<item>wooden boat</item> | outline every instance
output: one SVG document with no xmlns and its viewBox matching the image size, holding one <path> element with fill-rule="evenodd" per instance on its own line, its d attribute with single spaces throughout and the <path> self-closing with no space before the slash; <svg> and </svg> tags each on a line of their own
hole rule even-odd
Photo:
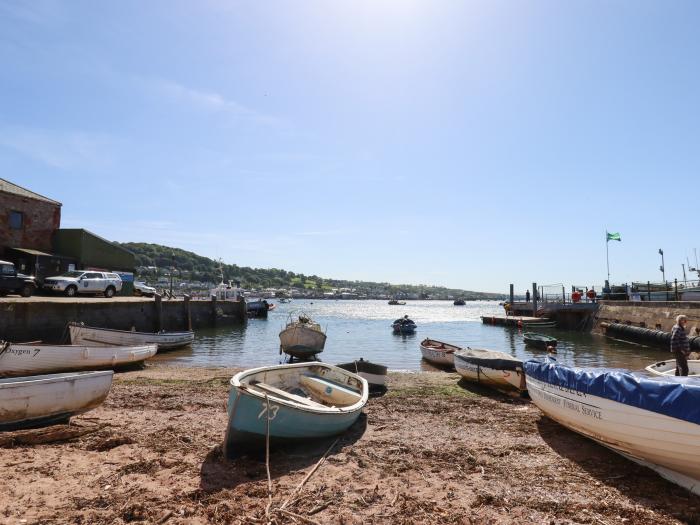
<svg viewBox="0 0 700 525">
<path fill-rule="evenodd" d="M 129 346 L 157 345 L 159 351 L 169 350 L 189 345 L 194 341 L 194 332 L 190 331 L 176 332 L 164 332 L 152 333 L 109 329 L 86 326 L 80 323 L 69 323 L 70 338 L 73 345 L 96 345 Z"/>
<path fill-rule="evenodd" d="M 646 367 L 645 370 L 657 376 L 675 377 L 676 363 L 676 359 L 667 360 L 655 363 Z M 700 377 L 700 360 L 688 360 L 689 373 L 688 377 Z"/>
<path fill-rule="evenodd" d="M 524 332 L 523 337 L 525 344 L 539 349 L 546 350 L 550 347 L 556 348 L 557 343 L 557 339 L 546 335 L 532 332 Z"/>
<path fill-rule="evenodd" d="M 155 355 L 157 351 L 157 346 L 153 345 L 126 347 L 110 346 L 45 345 L 41 344 L 25 344 L 5 343 L 0 345 L 0 377 L 9 377 L 26 376 L 64 371 L 111 369 L 138 364 Z"/>
<path fill-rule="evenodd" d="M 510 390 L 514 389 L 522 392 L 526 390 L 522 361 L 506 353 L 491 350 L 467 348 L 454 353 L 454 366 L 457 372 L 467 380 L 504 390 Z"/>
<path fill-rule="evenodd" d="M 407 334 L 414 333 L 417 327 L 414 321 L 408 319 L 408 315 L 403 318 L 395 320 L 392 324 L 392 328 L 394 333 L 403 334 Z"/>
<path fill-rule="evenodd" d="M 625 371 L 606 369 L 577 369 L 558 364 L 556 360 L 550 358 L 545 360 L 529 360 L 524 363 L 528 390 L 533 402 L 550 418 L 570 429 L 592 439 L 634 461 L 655 470 L 663 477 L 700 495 L 700 383 L 694 378 L 651 378 Z"/>
<path fill-rule="evenodd" d="M 290 314 L 286 326 L 279 334 L 281 351 L 293 357 L 301 359 L 308 359 L 322 352 L 324 348 L 327 336 L 322 330 L 320 325 L 304 314 L 300 314 L 295 318 Z"/>
<path fill-rule="evenodd" d="M 238 373 L 231 380 L 231 389 L 228 404 L 229 419 L 224 444 L 224 452 L 230 458 L 253 447 L 265 444 L 268 422 L 270 440 L 272 444 L 292 440 L 301 440 L 331 436 L 343 432 L 356 421 L 368 399 L 368 383 L 363 377 L 334 366 L 318 362 L 312 362 L 256 368 Z"/>
<path fill-rule="evenodd" d="M 75 372 L 24 377 L 0 379 L 0 430 L 5 431 L 42 426 L 67 421 L 71 416 L 88 411 L 100 405 L 107 396 L 111 386 L 113 375 L 113 371 L 99 371 L 97 372 Z"/>
<path fill-rule="evenodd" d="M 340 368 L 354 373 L 364 378 L 368 383 L 370 391 L 384 390 L 386 387 L 386 383 L 387 367 L 382 365 L 361 359 L 350 362 L 336 365 Z"/>
<path fill-rule="evenodd" d="M 454 367 L 454 353 L 462 349 L 460 347 L 447 343 L 427 338 L 420 343 L 420 346 L 422 356 L 425 360 L 435 365 L 446 367 Z"/>
</svg>

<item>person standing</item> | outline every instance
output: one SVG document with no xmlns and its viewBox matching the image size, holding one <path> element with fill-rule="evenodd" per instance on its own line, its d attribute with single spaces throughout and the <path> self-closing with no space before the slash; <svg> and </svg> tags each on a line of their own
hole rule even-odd
<svg viewBox="0 0 700 525">
<path fill-rule="evenodd" d="M 526 290 L 525 299 L 526 297 L 526 302 L 529 303 L 530 301 L 530 291 L 528 290 Z"/>
<path fill-rule="evenodd" d="M 672 354 L 674 353 L 676 360 L 676 365 L 675 376 L 688 376 L 689 372 L 688 363 L 688 357 L 690 353 L 690 347 L 688 338 L 685 331 L 685 327 L 687 324 L 687 318 L 684 314 L 676 317 L 676 323 L 672 328 L 670 345 Z"/>
</svg>

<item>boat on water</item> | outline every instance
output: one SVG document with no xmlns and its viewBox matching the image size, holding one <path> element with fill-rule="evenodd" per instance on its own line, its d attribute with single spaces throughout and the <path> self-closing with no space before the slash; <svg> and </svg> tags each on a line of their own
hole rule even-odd
<svg viewBox="0 0 700 525">
<path fill-rule="evenodd" d="M 178 348 L 189 345 L 194 341 L 194 332 L 190 331 L 174 332 L 140 332 L 110 329 L 86 326 L 81 323 L 70 322 L 68 326 L 72 344 L 92 346 L 97 345 L 120 346 L 134 346 L 157 345 L 159 352 Z"/>
<path fill-rule="evenodd" d="M 549 357 L 544 360 L 529 360 L 524 363 L 528 390 L 533 402 L 549 417 L 564 426 L 595 441 L 632 460 L 656 471 L 663 477 L 700 495 L 700 383 L 694 378 L 647 377 L 624 370 L 568 367 Z"/>
<path fill-rule="evenodd" d="M 280 351 L 295 358 L 304 359 L 312 358 L 323 351 L 327 337 L 320 325 L 304 314 L 300 314 L 296 315 L 290 314 L 283 330 L 279 333 L 280 343 Z"/>
<path fill-rule="evenodd" d="M 467 348 L 454 353 L 454 366 L 457 372 L 467 380 L 502 390 L 517 390 L 521 392 L 526 391 L 525 378 L 522 361 L 506 353 L 492 350 Z"/>
<path fill-rule="evenodd" d="M 421 353 L 423 358 L 432 364 L 450 368 L 454 366 L 454 353 L 463 349 L 455 345 L 432 339 L 426 337 L 420 344 Z"/>
<path fill-rule="evenodd" d="M 290 303 L 292 299 L 284 297 L 279 297 L 278 302 L 281 304 Z"/>
<path fill-rule="evenodd" d="M 457 298 L 459 299 L 454 300 L 453 305 L 458 306 L 462 306 L 466 305 L 466 301 L 463 299 L 461 298 Z"/>
<path fill-rule="evenodd" d="M 364 378 L 368 383 L 370 392 L 380 391 L 386 389 L 386 377 L 388 369 L 386 366 L 368 361 L 361 358 L 351 362 L 335 365 L 338 367 L 356 374 Z"/>
<path fill-rule="evenodd" d="M 6 342 L 0 344 L 0 377 L 14 377 L 53 373 L 63 371 L 96 370 L 107 370 L 140 364 L 157 353 L 157 348 L 156 344 L 140 346 L 93 346 L 69 345 L 19 344 Z"/>
<path fill-rule="evenodd" d="M 522 323 L 525 328 L 532 329 L 543 329 L 556 328 L 557 324 L 556 321 L 523 321 Z"/>
<path fill-rule="evenodd" d="M 393 300 L 389 300 L 388 303 L 390 305 L 406 305 L 406 301 L 400 301 L 396 299 L 391 299 Z"/>
<path fill-rule="evenodd" d="M 265 443 L 269 425 L 270 444 L 294 440 L 305 440 L 331 436 L 344 432 L 356 421 L 367 401 L 369 393 L 367 381 L 358 375 L 334 366 L 318 362 L 311 362 L 255 368 L 238 373 L 231 380 L 231 389 L 228 404 L 229 419 L 224 442 L 224 452 L 227 457 L 233 457 Z"/>
<path fill-rule="evenodd" d="M 414 321 L 408 318 L 408 315 L 403 316 L 405 317 L 395 320 L 392 324 L 393 332 L 399 334 L 407 334 L 414 333 L 417 327 Z"/>
<path fill-rule="evenodd" d="M 252 300 L 246 300 L 246 306 L 247 314 L 249 318 L 267 318 L 270 308 L 270 304 L 264 299 L 254 299 Z"/>
<path fill-rule="evenodd" d="M 546 350 L 551 347 L 556 349 L 558 341 L 556 338 L 545 335 L 532 332 L 525 332 L 523 335 L 523 339 L 526 345 L 534 347 L 542 350 Z"/>
<path fill-rule="evenodd" d="M 210 297 L 216 297 L 217 301 L 239 301 L 244 300 L 243 291 L 237 283 L 233 284 L 229 280 L 227 284 L 222 280 L 217 286 L 209 290 Z"/>
<path fill-rule="evenodd" d="M 650 365 L 645 368 L 646 371 L 656 376 L 675 377 L 676 365 L 676 359 L 670 359 L 664 361 L 658 362 Z M 686 377 L 700 377 L 700 360 L 688 360 L 689 375 Z"/>
<path fill-rule="evenodd" d="M 4 431 L 38 427 L 68 421 L 71 416 L 86 412 L 100 405 L 108 395 L 112 383 L 113 371 L 98 371 L 96 372 L 75 372 L 0 379 L 0 431 Z"/>
</svg>

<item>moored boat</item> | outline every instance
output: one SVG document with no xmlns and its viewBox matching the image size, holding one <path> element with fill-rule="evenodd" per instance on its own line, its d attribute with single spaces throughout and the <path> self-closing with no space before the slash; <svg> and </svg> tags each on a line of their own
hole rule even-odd
<svg viewBox="0 0 700 525">
<path fill-rule="evenodd" d="M 386 377 L 388 369 L 386 366 L 368 361 L 362 358 L 351 362 L 335 365 L 340 368 L 354 373 L 362 377 L 367 380 L 370 391 L 382 390 L 386 389 Z"/>
<path fill-rule="evenodd" d="M 393 300 L 389 300 L 388 303 L 390 305 L 406 305 L 406 302 L 404 301 L 400 301 L 396 299 L 391 299 Z"/>
<path fill-rule="evenodd" d="M 327 336 L 323 331 L 320 325 L 314 321 L 307 315 L 302 314 L 295 317 L 290 315 L 284 328 L 279 334 L 281 351 L 293 357 L 301 359 L 308 359 L 322 352 L 324 348 Z"/>
<path fill-rule="evenodd" d="M 421 353 L 423 358 L 432 364 L 444 367 L 454 367 L 454 353 L 462 349 L 458 346 L 443 342 L 426 338 L 420 344 Z"/>
<path fill-rule="evenodd" d="M 97 372 L 76 372 L 0 379 L 0 431 L 42 426 L 67 421 L 71 416 L 86 412 L 100 405 L 109 393 L 114 371 L 99 371 Z"/>
<path fill-rule="evenodd" d="M 408 318 L 408 315 L 403 316 L 405 317 L 395 320 L 392 324 L 392 328 L 394 332 L 400 334 L 407 334 L 414 333 L 417 327 L 414 321 Z"/>
<path fill-rule="evenodd" d="M 317 362 L 255 368 L 238 373 L 231 380 L 231 388 L 228 405 L 229 418 L 224 444 L 224 453 L 231 458 L 257 445 L 264 444 L 268 433 L 272 444 L 293 440 L 304 440 L 331 436 L 344 432 L 356 421 L 368 399 L 368 384 L 364 378 L 335 366 Z"/>
<path fill-rule="evenodd" d="M 139 364 L 157 353 L 157 345 L 133 346 L 96 346 L 27 344 L 5 343 L 0 345 L 0 377 L 12 377 L 45 374 L 64 371 L 111 369 Z"/>
<path fill-rule="evenodd" d="M 247 314 L 249 318 L 267 318 L 270 304 L 264 299 L 254 299 L 246 301 L 246 306 Z"/>
<path fill-rule="evenodd" d="M 546 360 L 529 360 L 524 363 L 528 390 L 533 402 L 549 417 L 567 428 L 590 438 L 632 460 L 656 471 L 664 478 L 700 495 L 700 384 L 694 378 L 648 378 L 625 370 L 573 368 L 561 365 L 551 358 Z"/>
<path fill-rule="evenodd" d="M 539 349 L 546 350 L 551 347 L 556 348 L 558 341 L 556 338 L 545 335 L 532 332 L 525 332 L 523 335 L 523 339 L 526 345 L 534 347 Z"/>
<path fill-rule="evenodd" d="M 169 350 L 189 345 L 194 341 L 194 332 L 190 331 L 174 332 L 159 332 L 155 333 L 130 331 L 91 327 L 79 323 L 71 322 L 69 326 L 70 337 L 73 345 L 99 345 L 128 346 L 157 345 L 159 351 Z"/>
<path fill-rule="evenodd" d="M 453 305 L 458 306 L 462 306 L 466 305 L 465 299 L 459 298 L 453 301 Z"/>
<path fill-rule="evenodd" d="M 454 353 L 454 366 L 457 372 L 467 380 L 503 390 L 510 390 L 514 389 L 522 392 L 526 390 L 522 361 L 506 353 L 491 350 L 467 348 Z"/>
<path fill-rule="evenodd" d="M 669 376 L 674 377 L 676 369 L 676 360 L 674 359 L 667 360 L 655 363 L 646 367 L 645 370 L 657 376 Z M 689 371 L 688 377 L 700 377 L 700 360 L 687 360 Z"/>
</svg>

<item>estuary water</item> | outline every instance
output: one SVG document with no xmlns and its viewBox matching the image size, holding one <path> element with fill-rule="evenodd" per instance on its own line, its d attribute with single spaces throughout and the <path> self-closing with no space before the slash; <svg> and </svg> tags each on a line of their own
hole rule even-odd
<svg viewBox="0 0 700 525">
<path fill-rule="evenodd" d="M 330 363 L 348 362 L 361 357 L 387 366 L 392 370 L 429 370 L 434 369 L 421 359 L 419 342 L 428 337 L 465 347 L 492 349 L 505 352 L 521 359 L 544 356 L 545 352 L 526 347 L 518 329 L 482 324 L 480 316 L 504 313 L 496 301 L 467 302 L 466 306 L 454 306 L 451 301 L 408 301 L 405 306 L 392 306 L 381 300 L 297 300 L 279 305 L 272 299 L 277 306 L 266 319 L 251 319 L 245 325 L 196 331 L 196 340 L 191 347 L 157 355 L 154 359 L 164 364 L 194 367 L 250 367 L 282 363 L 285 356 L 280 354 L 278 336 L 289 316 L 304 313 L 320 323 L 328 337 L 324 351 L 319 356 L 322 361 Z M 670 353 L 593 335 L 550 329 L 541 332 L 559 338 L 557 358 L 561 362 L 578 366 L 610 367 L 640 370 L 649 364 L 669 357 Z M 406 314 L 419 326 L 413 335 L 394 335 L 390 326 L 392 321 Z"/>
</svg>

